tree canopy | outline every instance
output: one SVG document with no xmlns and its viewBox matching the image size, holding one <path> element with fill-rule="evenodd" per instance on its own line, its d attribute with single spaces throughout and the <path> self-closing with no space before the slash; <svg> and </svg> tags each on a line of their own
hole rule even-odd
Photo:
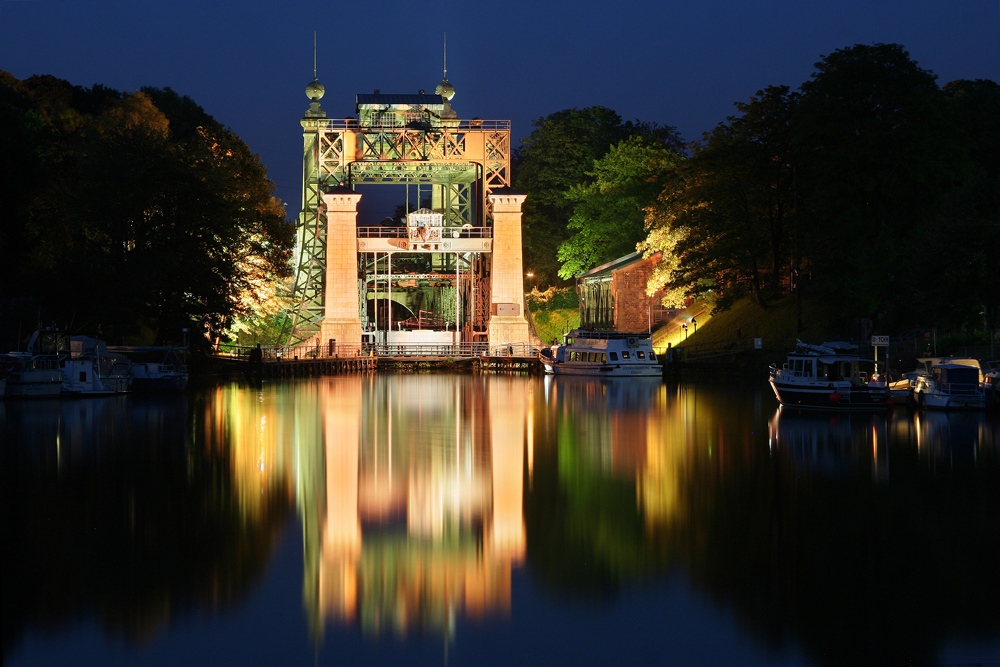
<svg viewBox="0 0 1000 667">
<path fill-rule="evenodd" d="M 0 237 L 5 247 L 19 249 L 0 269 L 6 303 L 30 305 L 33 312 L 17 314 L 99 335 L 112 342 L 177 340 L 183 327 L 214 334 L 234 317 L 251 315 L 274 297 L 276 280 L 290 276 L 290 255 L 295 236 L 261 163 L 242 140 L 203 111 L 194 101 L 169 89 L 148 88 L 126 94 L 100 86 L 84 89 L 51 77 L 32 77 L 23 81 L 0 72 L 0 120 L 4 121 L 0 162 L 16 178 L 0 186 L 6 211 Z M 34 320 L 22 323 L 30 330 Z"/>
<path fill-rule="evenodd" d="M 533 121 L 534 129 L 515 151 L 513 156 L 514 188 L 527 196 L 523 216 L 524 266 L 535 274 L 535 281 L 540 288 L 558 282 L 559 264 L 556 251 L 570 236 L 569 222 L 578 203 L 567 196 L 572 187 L 591 183 L 596 160 L 602 157 L 614 146 L 634 135 L 643 136 L 677 150 L 681 148 L 680 138 L 673 128 L 635 121 L 625 121 L 613 110 L 599 105 L 582 109 L 567 109 Z"/>
<path fill-rule="evenodd" d="M 672 259 L 655 270 L 653 278 L 658 287 L 684 291 L 696 296 L 707 291 L 717 291 L 716 306 L 723 308 L 737 298 L 749 294 L 762 304 L 773 294 L 790 249 L 790 215 L 794 208 L 794 173 L 789 142 L 790 121 L 799 98 L 786 87 L 768 87 L 746 102 L 735 105 L 743 115 L 730 117 L 693 145 L 692 159 L 676 167 L 646 218 L 650 233 L 643 246 L 648 254 L 659 250 Z M 672 234 L 664 233 L 663 227 L 671 228 Z"/>
<path fill-rule="evenodd" d="M 562 263 L 558 273 L 560 278 L 570 279 L 594 267 L 636 251 L 636 246 L 645 236 L 645 210 L 656 198 L 663 186 L 664 177 L 684 158 L 672 148 L 645 135 L 632 135 L 611 148 L 605 155 L 594 161 L 593 169 L 586 174 L 592 181 L 571 186 L 565 198 L 575 205 L 566 228 L 573 234 L 559 246 L 556 258 Z"/>
<path fill-rule="evenodd" d="M 665 287 L 670 293 L 712 291 L 720 308 L 749 293 L 765 306 L 793 273 L 800 274 L 795 284 L 826 305 L 835 319 L 864 318 L 897 329 L 945 324 L 995 327 L 1000 281 L 996 268 L 996 248 L 1000 246 L 1000 179 L 995 158 L 1000 136 L 1000 87 L 990 81 L 958 81 L 939 88 L 934 74 L 919 67 L 900 45 L 875 44 L 840 49 L 820 60 L 813 75 L 796 93 L 783 86 L 766 88 L 736 107 L 738 111 L 692 146 L 692 158 L 678 164 L 665 180 L 665 186 L 646 218 L 648 234 L 642 246 L 647 254 L 660 250 L 670 257 L 653 274 L 650 288 Z"/>
</svg>

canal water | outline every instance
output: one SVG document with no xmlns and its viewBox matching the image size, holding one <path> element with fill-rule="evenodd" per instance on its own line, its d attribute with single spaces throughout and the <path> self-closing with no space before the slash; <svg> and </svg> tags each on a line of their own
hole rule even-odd
<svg viewBox="0 0 1000 667">
<path fill-rule="evenodd" d="M 519 376 L 381 374 L 224 384 L 193 390 L 187 395 L 0 402 L 0 447 L 3 482 L 3 665 L 608 665 L 960 664 L 1000 662 L 1000 421 L 996 414 L 806 414 L 780 410 L 765 383 L 741 386 L 626 379 L 617 382 Z"/>
</svg>

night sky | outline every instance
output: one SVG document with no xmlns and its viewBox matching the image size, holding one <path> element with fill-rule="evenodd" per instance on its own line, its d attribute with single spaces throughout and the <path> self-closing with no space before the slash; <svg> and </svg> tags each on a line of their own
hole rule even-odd
<svg viewBox="0 0 1000 667">
<path fill-rule="evenodd" d="M 794 89 L 809 78 L 821 56 L 853 44 L 901 43 L 920 66 L 935 73 L 940 84 L 959 78 L 1000 80 L 1000 2 L 996 0 L 840 0 L 822 3 L 811 0 L 658 0 L 630 3 L 547 0 L 510 0 L 495 3 L 423 2 L 235 2 L 207 0 L 0 0 L 0 67 L 19 78 L 47 73 L 87 88 L 97 83 L 128 92 L 143 86 L 168 87 L 191 98 L 259 153 L 292 216 L 301 204 L 301 118 L 309 103 L 303 90 L 313 77 L 313 33 L 318 33 L 318 78 L 327 88 L 321 106 L 332 117 L 354 116 L 355 95 L 380 89 L 384 93 L 431 92 L 443 76 L 443 43 L 447 33 L 447 76 L 457 91 L 452 103 L 460 118 L 510 119 L 514 144 L 531 132 L 531 121 L 562 109 L 602 105 L 616 110 L 623 118 L 675 126 L 686 140 L 696 139 L 735 111 L 733 106 L 767 85 L 788 85 Z"/>
</svg>

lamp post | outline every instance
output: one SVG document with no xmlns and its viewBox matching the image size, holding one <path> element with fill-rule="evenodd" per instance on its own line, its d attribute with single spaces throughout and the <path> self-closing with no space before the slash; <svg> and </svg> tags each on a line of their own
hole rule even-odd
<svg viewBox="0 0 1000 667">
<path fill-rule="evenodd" d="M 687 323 L 682 323 L 681 326 L 684 332 L 685 336 L 685 340 L 687 340 L 688 328 L 688 327 Z"/>
<path fill-rule="evenodd" d="M 691 320 L 694 329 L 694 333 L 696 333 L 697 329 L 697 322 L 695 317 L 692 317 Z"/>
</svg>

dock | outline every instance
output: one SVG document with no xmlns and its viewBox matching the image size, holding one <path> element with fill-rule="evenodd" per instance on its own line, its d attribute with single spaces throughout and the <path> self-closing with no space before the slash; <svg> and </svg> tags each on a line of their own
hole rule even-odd
<svg viewBox="0 0 1000 667">
<path fill-rule="evenodd" d="M 262 379 L 308 377 L 374 372 L 397 373 L 432 373 L 436 372 L 541 374 L 543 368 L 533 349 L 497 349 L 492 356 L 487 348 L 471 350 L 449 346 L 394 346 L 388 349 L 373 348 L 352 350 L 342 348 L 329 354 L 323 349 L 301 356 L 282 348 L 240 348 L 225 354 L 217 354 L 212 358 L 220 371 L 226 374 L 244 374 Z"/>
</svg>

